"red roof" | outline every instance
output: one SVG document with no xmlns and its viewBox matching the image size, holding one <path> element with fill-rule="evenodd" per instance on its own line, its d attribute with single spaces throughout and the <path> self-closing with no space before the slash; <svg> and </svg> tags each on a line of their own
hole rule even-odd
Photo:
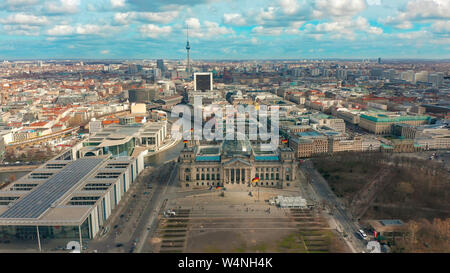
<svg viewBox="0 0 450 273">
<path fill-rule="evenodd" d="M 62 118 L 61 117 L 60 122 L 64 122 L 68 121 L 71 117 L 70 116 L 66 116 Z"/>
<path fill-rule="evenodd" d="M 44 126 L 49 122 L 45 121 L 40 121 L 32 123 L 28 126 L 31 127 L 40 127 Z"/>
</svg>

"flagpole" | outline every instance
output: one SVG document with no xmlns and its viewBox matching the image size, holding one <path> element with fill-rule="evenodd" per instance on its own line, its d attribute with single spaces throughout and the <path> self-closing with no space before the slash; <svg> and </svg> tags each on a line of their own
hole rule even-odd
<svg viewBox="0 0 450 273">
<path fill-rule="evenodd" d="M 259 191 L 260 189 L 258 185 L 258 187 L 258 203 L 259 201 Z"/>
</svg>

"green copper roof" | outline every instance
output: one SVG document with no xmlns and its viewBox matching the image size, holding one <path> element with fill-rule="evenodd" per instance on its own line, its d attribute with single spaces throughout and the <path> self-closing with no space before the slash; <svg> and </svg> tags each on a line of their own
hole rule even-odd
<svg viewBox="0 0 450 273">
<path fill-rule="evenodd" d="M 431 117 L 427 116 L 407 116 L 389 117 L 387 116 L 382 114 L 378 114 L 375 116 L 373 116 L 362 114 L 361 113 L 360 118 L 366 119 L 375 122 L 395 122 L 414 121 L 427 121 L 431 119 Z"/>
</svg>

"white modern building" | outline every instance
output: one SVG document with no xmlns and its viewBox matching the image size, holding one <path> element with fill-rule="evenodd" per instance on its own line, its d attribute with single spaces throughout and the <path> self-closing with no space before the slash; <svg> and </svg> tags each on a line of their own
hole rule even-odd
<svg viewBox="0 0 450 273">
<path fill-rule="evenodd" d="M 136 157 L 112 157 L 108 155 L 97 157 L 86 157 L 73 160 L 51 160 L 0 191 L 0 237 L 8 241 L 27 240 L 36 240 L 37 247 L 41 248 L 42 242 L 54 239 L 74 240 L 81 241 L 97 237 L 101 231 L 103 225 L 144 168 L 144 158 L 145 152 Z"/>
</svg>

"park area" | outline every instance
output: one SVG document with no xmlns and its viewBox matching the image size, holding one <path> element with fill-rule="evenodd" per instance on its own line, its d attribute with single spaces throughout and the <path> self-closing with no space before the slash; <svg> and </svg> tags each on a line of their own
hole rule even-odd
<svg viewBox="0 0 450 273">
<path fill-rule="evenodd" d="M 379 219 L 400 219 L 405 222 L 409 230 L 409 235 L 415 238 L 404 237 L 404 245 L 400 248 L 406 252 L 442 252 L 450 252 L 449 244 L 450 232 L 450 183 L 448 171 L 441 165 L 431 161 L 412 157 L 394 156 L 390 154 L 376 153 L 372 154 L 345 154 L 313 159 L 314 165 L 318 171 L 327 181 L 330 187 L 346 206 L 355 218 L 362 220 Z"/>
</svg>

